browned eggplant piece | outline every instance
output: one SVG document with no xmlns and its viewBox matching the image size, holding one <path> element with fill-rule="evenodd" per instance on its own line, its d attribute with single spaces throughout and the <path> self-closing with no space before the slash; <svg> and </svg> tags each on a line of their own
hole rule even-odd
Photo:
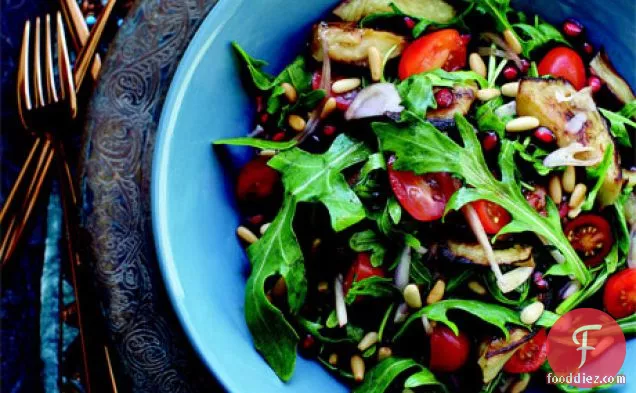
<svg viewBox="0 0 636 393">
<path fill-rule="evenodd" d="M 485 266 L 489 266 L 488 260 L 482 246 L 477 243 L 466 243 L 453 240 L 449 240 L 446 246 L 441 251 L 443 256 L 450 260 L 459 262 L 470 263 Z M 534 266 L 534 262 L 532 254 L 532 246 L 513 245 L 513 247 L 505 249 L 494 249 L 495 256 L 499 264 L 504 265 L 527 266 Z"/>
<path fill-rule="evenodd" d="M 616 98 L 624 104 L 626 104 L 636 99 L 628 83 L 617 73 L 604 52 L 605 51 L 600 51 L 590 63 L 590 68 L 594 74 L 604 81 L 609 90 L 616 96 Z"/>
<path fill-rule="evenodd" d="M 451 5 L 442 0 L 346 0 L 337 7 L 333 12 L 337 16 L 345 21 L 352 22 L 357 22 L 367 16 L 378 13 L 392 12 L 391 3 L 395 4 L 402 12 L 408 15 L 422 19 L 426 19 L 438 23 L 445 23 L 449 22 L 455 17 L 456 11 Z"/>
<path fill-rule="evenodd" d="M 456 87 L 452 90 L 454 98 L 453 104 L 447 108 L 436 109 L 427 111 L 426 117 L 430 120 L 433 119 L 454 119 L 455 113 L 460 113 L 463 115 L 467 115 L 475 99 L 475 91 L 469 87 Z"/>
<path fill-rule="evenodd" d="M 521 81 L 516 101 L 517 105 L 517 112 L 519 116 L 532 116 L 538 118 L 541 125 L 550 129 L 554 132 L 559 147 L 566 147 L 576 142 L 593 149 L 593 151 L 581 154 L 576 157 L 585 160 L 603 156 L 605 152 L 611 145 L 614 149 L 614 161 L 609 169 L 604 183 L 597 196 L 602 206 L 608 206 L 615 202 L 620 194 L 623 183 L 622 172 L 620 166 L 620 156 L 608 129 L 607 124 L 598 111 L 589 89 L 585 89 L 578 92 L 572 87 L 570 83 L 562 79 L 550 79 L 526 78 Z M 568 122 L 580 113 L 585 114 L 585 121 L 577 132 L 569 132 L 567 128 Z"/>
<path fill-rule="evenodd" d="M 501 338 L 496 338 L 482 344 L 478 364 L 482 370 L 483 374 L 483 382 L 487 383 L 493 380 L 499 373 L 509 359 L 510 359 L 526 340 L 529 335 L 529 331 L 519 328 L 512 329 L 508 340 Z"/>
<path fill-rule="evenodd" d="M 328 54 L 330 59 L 334 61 L 362 66 L 368 66 L 368 51 L 370 47 L 376 47 L 383 58 L 391 51 L 389 58 L 394 58 L 399 56 L 408 44 L 405 38 L 390 32 L 382 31 L 366 28 L 358 28 L 355 24 L 349 23 L 323 23 L 315 26 L 313 34 L 312 53 L 313 57 L 318 61 L 323 61 L 322 37 L 327 40 Z"/>
</svg>

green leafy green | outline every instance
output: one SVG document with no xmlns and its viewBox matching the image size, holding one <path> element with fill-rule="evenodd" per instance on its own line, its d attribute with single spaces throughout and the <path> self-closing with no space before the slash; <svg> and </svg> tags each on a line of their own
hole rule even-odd
<svg viewBox="0 0 636 393">
<path fill-rule="evenodd" d="M 377 234 L 371 230 L 367 230 L 355 233 L 350 239 L 349 244 L 351 249 L 357 252 L 371 252 L 371 264 L 375 267 L 381 266 L 383 263 L 384 257 L 386 253 L 386 248 Z"/>
<path fill-rule="evenodd" d="M 407 110 L 411 111 L 418 115 L 424 115 L 429 108 L 437 108 L 437 103 L 434 96 L 433 87 L 452 87 L 458 85 L 468 85 L 473 82 L 477 82 L 483 87 L 487 87 L 487 81 L 481 76 L 472 71 L 464 71 L 448 72 L 441 69 L 437 69 L 432 71 L 414 75 L 399 83 L 397 87 L 399 93 Z"/>
<path fill-rule="evenodd" d="M 301 326 L 305 331 L 313 336 L 319 341 L 323 343 L 338 344 L 344 343 L 353 344 L 358 344 L 354 337 L 349 336 L 338 338 L 333 338 L 326 335 L 321 330 L 325 328 L 322 324 L 308 320 L 300 316 L 296 316 L 296 320 L 299 326 Z"/>
<path fill-rule="evenodd" d="M 561 316 L 557 314 L 547 310 L 545 310 L 538 321 L 535 324 L 538 326 L 540 326 L 548 328 L 552 327 L 558 320 Z"/>
<path fill-rule="evenodd" d="M 636 112 L 636 100 L 629 103 L 619 112 L 614 112 L 601 108 L 597 108 L 610 123 L 610 130 L 612 134 L 616 139 L 618 143 L 624 146 L 631 147 L 632 145 L 630 136 L 626 126 L 630 126 L 632 130 L 636 128 L 636 122 L 631 120 Z"/>
<path fill-rule="evenodd" d="M 613 206 L 614 209 L 616 226 L 615 227 L 616 243 L 622 256 L 625 257 L 629 255 L 630 245 L 630 229 L 628 228 L 627 219 L 625 213 L 625 206 L 634 190 L 630 187 L 626 187 L 618 199 Z"/>
<path fill-rule="evenodd" d="M 508 13 L 513 11 L 510 5 L 510 0 L 466 0 L 470 3 L 474 3 L 476 6 L 475 10 L 480 13 L 491 16 L 495 22 L 497 30 L 501 32 L 508 30 L 513 30 L 512 26 L 509 21 L 507 15 Z"/>
<path fill-rule="evenodd" d="M 614 158 L 614 149 L 611 143 L 606 150 L 602 162 L 596 166 L 586 168 L 587 178 L 596 180 L 595 184 L 588 193 L 585 201 L 581 207 L 582 211 L 587 211 L 592 210 L 598 193 L 603 185 L 608 172 L 609 167 L 612 165 Z"/>
<path fill-rule="evenodd" d="M 631 315 L 631 316 L 620 319 L 617 321 L 622 330 L 625 335 L 631 335 L 636 334 L 636 313 L 635 313 Z"/>
<path fill-rule="evenodd" d="M 268 107 L 268 113 L 277 113 L 278 118 L 277 123 L 279 127 L 284 127 L 290 114 L 295 113 L 304 113 L 309 112 L 315 108 L 326 96 L 326 91 L 318 89 L 320 90 L 312 90 L 308 92 L 301 93 L 294 104 L 286 104 L 279 110 L 277 104 L 271 108 Z M 269 100 L 268 104 L 273 100 Z"/>
<path fill-rule="evenodd" d="M 213 143 L 213 145 L 221 145 L 244 146 L 257 148 L 262 149 L 287 150 L 293 147 L 297 144 L 297 140 L 283 141 L 277 141 L 265 140 L 257 138 L 247 137 L 240 137 L 236 138 L 230 138 L 218 140 Z"/>
<path fill-rule="evenodd" d="M 423 257 L 421 253 L 415 252 L 411 252 L 410 281 L 411 282 L 418 285 L 423 286 L 428 289 L 431 285 L 433 281 L 432 275 L 430 271 L 423 262 Z"/>
<path fill-rule="evenodd" d="M 516 141 L 512 142 L 515 149 L 523 160 L 531 164 L 538 174 L 542 176 L 546 176 L 552 172 L 556 168 L 547 167 L 542 163 L 549 153 L 546 150 L 531 143 L 531 138 L 529 137 L 522 142 Z"/>
<path fill-rule="evenodd" d="M 538 78 L 539 76 L 538 67 L 536 62 L 534 61 L 532 61 L 528 72 L 528 77 L 533 78 Z"/>
<path fill-rule="evenodd" d="M 476 112 L 476 117 L 479 131 L 495 131 L 501 139 L 505 134 L 506 122 L 513 119 L 511 115 L 509 118 L 501 118 L 494 112 L 505 103 L 502 97 L 498 97 L 479 106 Z"/>
<path fill-rule="evenodd" d="M 514 291 L 519 295 L 516 299 L 512 299 L 503 293 L 497 284 L 494 274 L 490 271 L 484 275 L 484 280 L 487 289 L 494 299 L 503 304 L 514 306 L 519 306 L 525 302 L 528 296 L 530 287 L 529 283 L 526 281 L 518 288 Z"/>
<path fill-rule="evenodd" d="M 393 285 L 393 280 L 390 278 L 386 278 L 374 276 L 358 281 L 354 281 L 345 298 L 346 304 L 353 304 L 357 297 L 361 296 L 377 298 L 388 298 L 400 295 L 399 294 L 399 290 Z"/>
<path fill-rule="evenodd" d="M 445 293 L 449 294 L 453 292 L 464 284 L 470 278 L 475 274 L 475 269 L 467 267 L 462 270 L 459 274 L 454 276 L 449 279 L 446 285 Z"/>
<path fill-rule="evenodd" d="M 512 26 L 522 32 L 522 36 L 521 41 L 523 49 L 523 55 L 529 57 L 533 51 L 551 42 L 556 42 L 562 44 L 569 45 L 559 30 L 550 24 L 540 21 L 539 17 L 535 15 L 534 25 L 519 23 Z M 528 37 L 524 41 L 523 37 Z"/>
<path fill-rule="evenodd" d="M 360 170 L 359 177 L 353 188 L 354 192 L 362 199 L 371 199 L 378 193 L 384 192 L 386 188 L 385 182 L 383 180 L 384 170 L 386 170 L 386 165 L 384 157 L 381 153 L 375 153 L 370 155 L 367 161 Z"/>
<path fill-rule="evenodd" d="M 390 317 L 393 312 L 394 308 L 394 304 L 391 304 L 387 309 L 384 315 L 378 330 L 378 342 L 382 342 L 384 334 L 385 329 L 388 323 Z"/>
<path fill-rule="evenodd" d="M 302 251 L 296 238 L 292 225 L 298 202 L 322 202 L 330 212 L 332 227 L 337 231 L 341 231 L 363 219 L 365 214 L 362 204 L 349 187 L 341 171 L 366 159 L 370 151 L 360 142 L 356 142 L 341 134 L 334 142 L 329 151 L 321 155 L 313 155 L 297 148 L 284 151 L 269 160 L 268 165 L 281 172 L 285 191 L 285 196 L 281 209 L 261 239 L 246 250 L 252 265 L 252 272 L 246 285 L 245 308 L 246 320 L 257 348 L 280 378 L 288 381 L 294 370 L 296 356 L 295 352 L 298 336 L 281 311 L 268 300 L 265 293 L 265 283 L 268 278 L 279 274 L 284 278 L 288 288 L 287 297 L 291 315 L 296 314 L 303 304 L 307 289 Z"/>
<path fill-rule="evenodd" d="M 473 128 L 463 116 L 458 114 L 455 120 L 464 143 L 463 148 L 429 123 L 420 122 L 405 126 L 386 123 L 373 123 L 373 129 L 380 140 L 381 150 L 394 153 L 397 158 L 393 165 L 398 170 L 410 170 L 419 174 L 433 172 L 450 172 L 464 179 L 466 183 L 475 188 L 461 188 L 449 201 L 447 210 L 456 210 L 470 202 L 483 199 L 499 204 L 511 214 L 513 220 L 499 233 L 533 232 L 545 238 L 548 243 L 554 246 L 563 254 L 575 277 L 585 286 L 592 276 L 563 233 L 558 212 L 553 202 L 548 199 L 547 216 L 541 215 L 528 204 L 522 192 L 516 177 L 516 166 L 514 160 L 514 147 L 512 142 L 503 140 L 499 160 L 502 177 L 501 181 L 493 176 L 485 161 L 480 143 Z"/>
<path fill-rule="evenodd" d="M 368 371 L 362 384 L 353 389 L 352 393 L 385 393 L 396 379 L 403 374 L 414 369 L 420 370 L 414 375 L 419 375 L 410 381 L 410 387 L 415 387 L 433 385 L 446 391 L 446 389 L 434 376 L 432 373 L 424 374 L 424 370 L 429 371 L 412 359 L 408 359 L 395 357 L 391 357 L 382 361 Z"/>
<path fill-rule="evenodd" d="M 411 316 L 404 324 L 395 336 L 394 340 L 402 336 L 412 323 L 420 319 L 424 314 L 430 320 L 440 322 L 446 325 L 457 335 L 459 331 L 457 325 L 448 318 L 447 313 L 452 310 L 460 310 L 471 314 L 489 324 L 498 327 L 507 338 L 509 333 L 506 324 L 510 324 L 520 326 L 526 326 L 520 321 L 519 313 L 503 306 L 474 300 L 456 299 L 445 300 L 426 306 Z"/>
</svg>

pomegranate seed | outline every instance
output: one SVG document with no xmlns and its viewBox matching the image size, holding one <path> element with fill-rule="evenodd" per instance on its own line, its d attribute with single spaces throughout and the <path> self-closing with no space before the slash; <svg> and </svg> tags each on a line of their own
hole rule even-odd
<svg viewBox="0 0 636 393">
<path fill-rule="evenodd" d="M 460 37 L 461 40 L 463 45 L 465 46 L 469 46 L 468 45 L 472 39 L 472 35 L 470 34 L 462 34 Z"/>
<path fill-rule="evenodd" d="M 414 20 L 413 19 L 409 17 L 405 17 L 404 20 L 404 22 L 406 26 L 408 29 L 412 29 L 414 28 L 416 24 Z"/>
<path fill-rule="evenodd" d="M 533 281 L 538 290 L 542 291 L 546 291 L 549 289 L 549 285 L 547 281 L 544 278 L 542 273 L 540 272 L 535 272 L 533 276 Z"/>
<path fill-rule="evenodd" d="M 549 128 L 541 126 L 534 131 L 534 136 L 539 140 L 544 143 L 553 143 L 555 140 L 555 136 L 554 134 Z"/>
<path fill-rule="evenodd" d="M 247 221 L 251 224 L 255 226 L 257 226 L 263 223 L 264 219 L 264 217 L 262 214 L 258 214 L 248 218 Z"/>
<path fill-rule="evenodd" d="M 523 74 L 527 73 L 530 67 L 530 62 L 526 59 L 521 59 L 519 69 Z"/>
<path fill-rule="evenodd" d="M 588 78 L 588 84 L 592 89 L 592 93 L 596 93 L 600 90 L 602 86 L 602 82 L 601 79 L 596 76 L 592 76 Z"/>
<path fill-rule="evenodd" d="M 497 134 L 493 132 L 488 132 L 484 137 L 482 141 L 482 145 L 484 150 L 488 152 L 494 150 L 497 146 L 498 142 L 498 138 Z"/>
<path fill-rule="evenodd" d="M 272 138 L 273 141 L 280 141 L 284 140 L 285 136 L 285 133 L 283 132 L 277 132 Z"/>
<path fill-rule="evenodd" d="M 263 124 L 267 123 L 267 122 L 269 118 L 269 114 L 267 113 L 262 113 L 260 116 L 261 123 Z"/>
<path fill-rule="evenodd" d="M 264 106 L 264 100 L 263 96 L 256 96 L 256 110 L 259 114 L 261 112 L 265 109 Z"/>
<path fill-rule="evenodd" d="M 331 125 L 328 125 L 324 127 L 323 131 L 324 135 L 328 136 L 332 136 L 336 131 L 336 127 Z"/>
<path fill-rule="evenodd" d="M 584 42 L 586 43 L 583 43 L 582 48 L 585 53 L 590 56 L 593 55 L 594 51 L 594 48 L 592 44 L 588 42 Z"/>
<path fill-rule="evenodd" d="M 503 75 L 506 80 L 511 81 L 516 80 L 518 76 L 518 71 L 516 67 L 512 66 L 506 66 L 503 71 Z"/>
<path fill-rule="evenodd" d="M 318 90 L 320 87 L 322 79 L 322 75 L 321 72 L 316 71 L 312 76 L 312 80 L 311 82 L 313 91 L 314 90 Z"/>
<path fill-rule="evenodd" d="M 583 25 L 579 22 L 573 19 L 569 19 L 564 22 L 563 29 L 564 34 L 570 37 L 577 37 L 582 33 L 583 29 Z"/>
<path fill-rule="evenodd" d="M 307 334 L 301 343 L 300 348 L 301 353 L 306 357 L 311 357 L 316 356 L 318 351 L 317 352 L 318 347 L 316 344 L 316 340 L 311 334 Z"/>
<path fill-rule="evenodd" d="M 565 219 L 567 216 L 569 212 L 569 204 L 566 200 L 566 202 L 562 202 L 559 207 L 559 214 L 561 219 Z"/>
<path fill-rule="evenodd" d="M 453 104 L 454 98 L 452 91 L 449 89 L 445 88 L 440 90 L 435 93 L 435 99 L 439 108 L 447 108 L 451 106 Z"/>
</svg>

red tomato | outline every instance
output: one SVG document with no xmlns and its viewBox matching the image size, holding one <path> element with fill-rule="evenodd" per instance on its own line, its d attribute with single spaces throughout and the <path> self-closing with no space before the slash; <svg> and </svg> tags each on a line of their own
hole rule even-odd
<svg viewBox="0 0 636 393">
<path fill-rule="evenodd" d="M 455 71 L 462 68 L 466 65 L 466 43 L 457 30 L 451 29 L 444 29 L 427 34 L 413 42 L 404 52 L 400 61 L 398 71 L 400 79 L 405 79 L 413 75 L 441 68 L 447 71 Z"/>
<path fill-rule="evenodd" d="M 383 269 L 378 267 L 377 268 L 372 266 L 369 255 L 366 253 L 359 253 L 356 259 L 349 269 L 345 278 L 343 285 L 345 294 L 349 291 L 353 283 L 375 276 L 384 277 L 385 273 Z"/>
<path fill-rule="evenodd" d="M 617 273 L 610 277 L 606 284 L 603 298 L 605 307 L 609 313 L 615 318 L 621 318 L 629 316 L 636 312 L 636 269 L 629 268 Z"/>
<path fill-rule="evenodd" d="M 466 362 L 468 358 L 470 350 L 470 343 L 466 334 L 460 331 L 457 337 L 453 331 L 444 325 L 438 324 L 434 329 L 430 337 L 430 369 L 434 371 L 443 372 L 454 372 L 463 366 Z"/>
<path fill-rule="evenodd" d="M 267 165 L 268 158 L 264 157 L 257 157 L 245 165 L 241 170 L 238 177 L 236 191 L 238 199 L 242 201 L 252 201 L 266 198 L 273 194 L 279 183 L 279 175 L 277 171 Z"/>
<path fill-rule="evenodd" d="M 396 171 L 392 169 L 393 157 L 389 162 L 389 180 L 393 191 L 399 202 L 412 217 L 419 221 L 427 222 L 440 219 L 443 215 L 448 201 L 458 187 L 452 177 L 447 173 L 431 173 L 419 176 L 412 172 L 402 171 Z"/>
<path fill-rule="evenodd" d="M 515 374 L 524 373 L 536 372 L 547 359 L 547 335 L 545 329 L 540 329 L 534 337 L 527 342 L 523 344 L 507 362 L 502 369 L 506 372 Z"/>
<path fill-rule="evenodd" d="M 564 231 L 566 236 L 574 248 L 588 266 L 595 266 L 601 263 L 610 251 L 614 242 L 611 228 L 609 223 L 603 217 L 592 214 L 582 215 L 567 224 Z"/>
<path fill-rule="evenodd" d="M 495 235 L 506 225 L 511 221 L 510 214 L 502 207 L 496 204 L 486 200 L 479 200 L 472 203 L 472 204 L 478 215 L 486 233 L 490 235 Z"/>
<path fill-rule="evenodd" d="M 583 61 L 577 52 L 569 48 L 563 47 L 557 47 L 548 52 L 538 65 L 538 71 L 540 75 L 551 75 L 557 77 L 561 77 L 567 80 L 573 85 L 577 91 L 585 87 L 587 81 L 585 67 Z"/>
</svg>

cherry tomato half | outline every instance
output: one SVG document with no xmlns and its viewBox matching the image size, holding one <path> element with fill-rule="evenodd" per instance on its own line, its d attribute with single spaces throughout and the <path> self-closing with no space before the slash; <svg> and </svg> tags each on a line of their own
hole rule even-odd
<svg viewBox="0 0 636 393">
<path fill-rule="evenodd" d="M 567 224 L 564 231 L 566 236 L 574 248 L 588 266 L 595 266 L 601 263 L 610 251 L 614 242 L 610 224 L 602 217 L 591 213 L 586 215 L 582 215 Z"/>
<path fill-rule="evenodd" d="M 443 372 L 454 372 L 463 366 L 466 362 L 468 358 L 470 350 L 470 342 L 466 334 L 460 331 L 457 337 L 452 330 L 443 325 L 436 325 L 430 337 L 430 369 L 434 371 Z"/>
<path fill-rule="evenodd" d="M 583 61 L 577 52 L 569 48 L 563 47 L 557 47 L 548 52 L 538 65 L 538 71 L 540 75 L 551 75 L 557 77 L 561 77 L 567 80 L 573 85 L 577 91 L 585 87 L 587 81 L 585 67 Z"/>
<path fill-rule="evenodd" d="M 455 71 L 462 68 L 466 65 L 466 42 L 461 36 L 457 30 L 451 29 L 443 29 L 426 35 L 416 40 L 409 46 L 405 50 L 400 61 L 398 71 L 400 79 L 405 79 L 413 75 L 441 68 L 447 71 Z"/>
<path fill-rule="evenodd" d="M 393 191 L 399 202 L 410 215 L 418 221 L 427 222 L 440 219 L 443 215 L 448 201 L 458 187 L 451 175 L 447 173 L 431 173 L 423 175 L 416 175 L 415 173 L 406 171 L 396 171 L 392 169 L 393 158 L 389 162 L 389 181 Z"/>
<path fill-rule="evenodd" d="M 365 253 L 359 253 L 356 259 L 349 269 L 345 278 L 343 285 L 344 292 L 346 294 L 354 283 L 371 277 L 384 277 L 385 273 L 383 269 L 378 267 L 373 267 L 370 260 L 369 254 Z"/>
<path fill-rule="evenodd" d="M 614 318 L 621 318 L 629 316 L 636 312 L 636 269 L 632 268 L 628 268 L 611 276 L 605 286 L 603 301 L 606 309 Z"/>
<path fill-rule="evenodd" d="M 547 335 L 545 329 L 540 329 L 532 339 L 522 345 L 506 363 L 502 369 L 506 372 L 515 374 L 524 373 L 536 372 L 547 359 Z"/>
<path fill-rule="evenodd" d="M 479 200 L 472 203 L 472 204 L 478 215 L 486 233 L 490 235 L 495 235 L 506 225 L 511 221 L 511 215 L 503 208 L 496 204 L 486 200 Z"/>
<path fill-rule="evenodd" d="M 267 165 L 268 158 L 264 157 L 257 157 L 245 165 L 241 170 L 238 177 L 236 191 L 238 199 L 242 201 L 253 201 L 267 198 L 273 194 L 279 183 L 279 175 L 277 171 Z"/>
</svg>

